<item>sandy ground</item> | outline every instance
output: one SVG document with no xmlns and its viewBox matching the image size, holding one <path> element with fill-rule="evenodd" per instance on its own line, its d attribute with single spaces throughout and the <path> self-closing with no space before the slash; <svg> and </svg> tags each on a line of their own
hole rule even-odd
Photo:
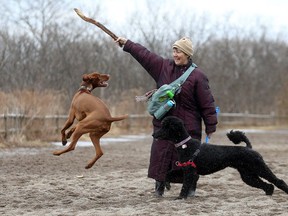
<svg viewBox="0 0 288 216">
<path fill-rule="evenodd" d="M 174 200 L 178 195 L 180 188 L 180 184 L 172 184 L 171 190 L 165 193 L 164 198 L 157 198 L 153 196 L 154 181 L 146 177 L 149 159 L 151 139 L 149 135 L 136 141 L 116 143 L 110 143 L 103 145 L 104 155 L 91 170 L 85 170 L 84 167 L 89 159 L 93 156 L 95 150 L 91 147 L 78 147 L 72 152 L 56 157 L 51 154 L 52 150 L 63 147 L 54 146 L 34 148 L 17 148 L 0 150 L 0 167 L 1 171 L 0 182 L 0 215 L 37 215 L 80 216 L 149 215 L 215 215 L 223 216 L 248 215 L 259 215 L 263 216 L 278 215 L 288 215 L 288 195 L 276 188 L 273 196 L 266 196 L 263 191 L 249 187 L 241 181 L 238 173 L 230 168 L 208 176 L 202 176 L 199 180 L 196 197 L 185 200 Z M 246 133 L 252 143 L 254 149 L 260 152 L 269 166 L 278 177 L 288 182 L 288 135 L 287 130 L 269 130 L 271 131 L 259 132 L 247 131 Z M 230 144 L 223 131 L 218 131 L 212 138 L 210 142 L 220 144 Z"/>
</svg>

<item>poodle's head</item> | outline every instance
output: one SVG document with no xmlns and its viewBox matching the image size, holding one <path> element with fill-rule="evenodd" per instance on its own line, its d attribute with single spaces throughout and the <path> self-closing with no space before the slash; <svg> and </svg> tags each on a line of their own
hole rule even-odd
<svg viewBox="0 0 288 216">
<path fill-rule="evenodd" d="M 168 140 L 174 142 L 172 143 L 176 143 L 183 140 L 183 138 L 186 138 L 188 134 L 188 133 L 185 128 L 183 121 L 179 118 L 174 116 L 168 116 L 163 119 L 161 123 L 161 127 L 158 131 L 154 132 L 152 136 L 156 139 L 163 140 Z"/>
</svg>

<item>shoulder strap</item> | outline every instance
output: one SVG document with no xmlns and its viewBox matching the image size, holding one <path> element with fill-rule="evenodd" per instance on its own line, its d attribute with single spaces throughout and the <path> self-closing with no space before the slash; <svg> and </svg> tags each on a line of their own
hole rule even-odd
<svg viewBox="0 0 288 216">
<path fill-rule="evenodd" d="M 190 67 L 177 79 L 171 83 L 169 84 L 173 86 L 174 85 L 179 85 L 179 87 L 185 82 L 188 77 L 193 71 L 196 67 L 197 69 L 197 65 L 193 63 L 192 63 Z"/>
</svg>

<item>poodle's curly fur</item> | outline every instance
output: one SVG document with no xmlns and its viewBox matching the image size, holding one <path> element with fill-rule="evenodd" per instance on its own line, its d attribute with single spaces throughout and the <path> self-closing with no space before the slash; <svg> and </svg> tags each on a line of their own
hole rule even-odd
<svg viewBox="0 0 288 216">
<path fill-rule="evenodd" d="M 178 198 L 181 199 L 195 194 L 196 186 L 200 175 L 208 175 L 226 168 L 227 166 L 238 170 L 242 179 L 247 185 L 264 190 L 267 195 L 272 195 L 274 191 L 274 185 L 288 194 L 288 186 L 284 181 L 276 177 L 265 163 L 261 155 L 253 149 L 249 140 L 242 131 L 231 131 L 227 135 L 230 140 L 235 144 L 238 144 L 242 142 L 246 142 L 246 147 L 240 146 L 234 146 L 214 145 L 206 143 L 201 144 L 198 140 L 192 138 L 183 144 L 181 145 L 175 145 L 177 150 L 180 163 L 184 163 L 192 159 L 195 152 L 198 148 L 200 151 L 193 161 L 196 165 L 196 168 L 192 166 L 183 166 L 181 172 L 183 176 L 183 184 L 180 194 Z M 189 137 L 182 120 L 176 117 L 169 116 L 163 119 L 161 129 L 153 134 L 154 138 L 159 139 L 168 140 L 175 144 L 177 144 Z M 167 173 L 167 182 L 176 175 L 179 175 L 179 171 Z M 264 182 L 261 178 L 265 179 L 272 184 Z"/>
</svg>

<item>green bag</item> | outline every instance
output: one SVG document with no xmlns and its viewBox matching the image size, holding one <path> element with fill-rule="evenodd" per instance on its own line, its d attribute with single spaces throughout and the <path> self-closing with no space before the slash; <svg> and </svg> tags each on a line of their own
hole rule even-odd
<svg viewBox="0 0 288 216">
<path fill-rule="evenodd" d="M 186 80 L 188 77 L 197 66 L 196 64 L 192 63 L 192 64 L 185 72 L 184 74 L 177 79 L 171 83 L 162 85 L 159 89 L 156 90 L 148 100 L 148 104 L 147 109 L 150 114 L 158 119 L 161 119 L 172 107 L 172 106 L 176 106 L 176 102 L 172 99 L 181 86 Z M 173 105 L 171 106 L 172 103 Z M 156 113 L 157 115 L 154 114 Z"/>
</svg>

